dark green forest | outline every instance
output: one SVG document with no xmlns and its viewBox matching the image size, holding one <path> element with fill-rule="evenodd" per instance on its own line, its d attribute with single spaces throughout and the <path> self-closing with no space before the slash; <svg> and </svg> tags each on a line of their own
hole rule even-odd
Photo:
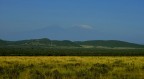
<svg viewBox="0 0 144 79">
<path fill-rule="evenodd" d="M 115 40 L 99 40 L 83 41 L 79 41 L 61 40 L 51 40 L 47 38 L 44 38 L 40 39 L 32 39 L 28 40 L 12 41 L 0 40 L 0 56 L 144 56 L 144 45 L 140 45 L 138 44 L 121 41 Z"/>
<path fill-rule="evenodd" d="M 0 47 L 0 56 L 144 56 L 144 49 L 110 49 L 94 48 L 54 48 L 52 47 L 53 48 L 47 47 L 49 48 L 36 46 L 34 47 L 35 46 L 29 47 L 24 47 L 26 46 L 20 47 L 20 46 L 18 47 Z"/>
</svg>

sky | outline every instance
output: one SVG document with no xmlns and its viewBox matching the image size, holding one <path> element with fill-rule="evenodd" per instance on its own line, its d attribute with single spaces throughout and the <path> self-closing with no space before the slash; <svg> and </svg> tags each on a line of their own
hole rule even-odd
<svg viewBox="0 0 144 79">
<path fill-rule="evenodd" d="M 66 39 L 67 40 L 119 40 L 132 42 L 137 43 L 144 44 L 144 30 L 143 32 L 144 26 L 144 0 L 0 0 L 0 39 L 9 40 L 21 40 L 25 39 L 42 38 L 46 38 L 62 40 Z"/>
</svg>

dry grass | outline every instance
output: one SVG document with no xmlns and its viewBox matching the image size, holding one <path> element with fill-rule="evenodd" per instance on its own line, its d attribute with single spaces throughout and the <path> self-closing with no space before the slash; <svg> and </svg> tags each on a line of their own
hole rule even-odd
<svg viewBox="0 0 144 79">
<path fill-rule="evenodd" d="M 33 57 L 14 56 L 1 56 L 0 59 L 0 79 L 144 79 L 144 74 L 143 76 L 144 70 L 144 57 L 119 57 L 101 56 L 90 56 L 86 57 L 82 56 L 40 56 L 36 57 L 32 56 Z"/>
</svg>

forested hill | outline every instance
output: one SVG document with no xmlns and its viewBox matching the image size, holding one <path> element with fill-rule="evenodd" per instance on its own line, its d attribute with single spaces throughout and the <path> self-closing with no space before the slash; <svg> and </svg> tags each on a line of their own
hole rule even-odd
<svg viewBox="0 0 144 79">
<path fill-rule="evenodd" d="M 0 45 L 7 45 L 7 42 L 9 41 L 5 41 L 0 39 Z"/>
<path fill-rule="evenodd" d="M 47 38 L 43 38 L 41 39 L 32 39 L 28 40 L 12 41 L 0 40 L 0 46 L 48 46 L 57 47 L 61 46 L 70 47 L 87 47 L 85 46 L 89 47 L 87 46 L 96 47 L 127 47 L 140 48 L 144 48 L 144 45 L 143 45 L 132 43 L 122 41 L 114 40 L 96 40 L 82 41 L 78 41 L 62 40 L 51 40 Z"/>
<path fill-rule="evenodd" d="M 133 43 L 125 42 L 125 41 L 111 40 L 92 40 L 90 41 L 76 41 L 75 43 L 79 44 L 80 45 L 90 46 L 94 46 L 99 47 L 97 46 L 102 47 L 138 47 L 143 48 L 144 46 L 144 45 L 137 44 Z"/>
<path fill-rule="evenodd" d="M 34 39 L 26 40 L 14 41 L 10 41 L 0 40 L 0 45 L 3 46 L 3 45 L 8 46 L 6 45 L 11 46 L 19 46 L 17 45 L 22 46 L 50 46 L 54 47 L 59 46 L 64 46 L 77 47 L 81 47 L 81 46 L 71 41 L 67 40 L 51 40 L 47 38 L 44 38 L 40 39 Z"/>
</svg>

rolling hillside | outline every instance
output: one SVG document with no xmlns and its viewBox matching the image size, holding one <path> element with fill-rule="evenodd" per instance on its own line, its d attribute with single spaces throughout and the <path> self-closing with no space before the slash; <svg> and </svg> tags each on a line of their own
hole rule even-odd
<svg viewBox="0 0 144 79">
<path fill-rule="evenodd" d="M 9 41 L 5 41 L 0 39 L 0 46 L 3 45 L 7 45 L 7 42 Z"/>
<path fill-rule="evenodd" d="M 43 38 L 41 39 L 34 39 L 26 40 L 14 41 L 10 41 L 0 40 L 0 45 L 3 46 L 1 45 L 15 46 L 50 46 L 54 47 L 59 46 L 64 46 L 75 47 L 79 47 L 81 46 L 71 41 L 67 40 L 51 40 L 47 38 Z"/>
<path fill-rule="evenodd" d="M 74 42 L 80 45 L 85 45 L 90 46 L 101 47 L 99 46 L 104 47 L 133 47 L 136 48 L 134 47 L 138 48 L 141 47 L 139 48 L 143 48 L 144 46 L 144 45 L 134 44 L 136 43 L 131 43 L 123 41 L 113 40 L 93 40 L 89 41 L 78 41 Z"/>
<path fill-rule="evenodd" d="M 12 41 L 0 40 L 0 44 L 1 46 L 5 45 L 12 46 L 50 46 L 57 47 L 61 46 L 70 47 L 81 47 L 85 46 L 98 47 L 113 47 L 111 48 L 116 47 L 125 47 L 140 48 L 144 48 L 144 45 L 134 44 L 136 43 L 131 43 L 123 41 L 113 40 L 97 40 L 81 41 L 73 41 L 75 42 L 68 40 L 51 40 L 47 38 L 43 38 L 41 39 L 32 39 L 28 40 Z"/>
</svg>

